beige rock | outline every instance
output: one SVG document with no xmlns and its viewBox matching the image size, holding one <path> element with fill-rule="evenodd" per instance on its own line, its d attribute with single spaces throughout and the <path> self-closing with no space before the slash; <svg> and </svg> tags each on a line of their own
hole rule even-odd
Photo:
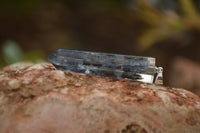
<svg viewBox="0 0 200 133">
<path fill-rule="evenodd" d="M 9 66 L 0 71 L 0 77 L 4 77 L 0 81 L 0 133 L 200 133 L 200 98 L 196 95 L 186 90 L 171 88 L 149 84 L 145 84 L 121 79 L 121 80 L 104 77 L 93 76 L 65 71 L 58 71 L 51 65 L 47 63 L 30 65 L 25 69 L 22 69 Z M 17 78 L 17 79 L 20 84 L 20 89 L 14 90 L 10 89 L 9 82 Z M 16 71 L 20 71 L 20 73 L 16 73 Z"/>
</svg>

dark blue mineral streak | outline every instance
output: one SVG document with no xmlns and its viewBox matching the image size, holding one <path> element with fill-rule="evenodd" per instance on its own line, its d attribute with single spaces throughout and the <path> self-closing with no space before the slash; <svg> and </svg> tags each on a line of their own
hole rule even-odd
<svg viewBox="0 0 200 133">
<path fill-rule="evenodd" d="M 135 79 L 140 79 L 140 77 L 137 73 L 150 74 L 155 74 L 155 59 L 150 57 L 142 57 L 136 56 L 124 55 L 105 53 L 89 52 L 85 51 L 71 50 L 64 49 L 60 49 L 48 56 L 48 60 L 58 69 L 65 70 L 69 70 L 75 72 L 83 73 L 93 75 L 105 76 L 110 77 L 122 79 L 122 78 Z"/>
</svg>

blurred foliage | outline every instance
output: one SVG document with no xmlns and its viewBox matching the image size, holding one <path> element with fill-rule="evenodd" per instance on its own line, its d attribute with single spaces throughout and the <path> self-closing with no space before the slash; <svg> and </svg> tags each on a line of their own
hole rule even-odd
<svg viewBox="0 0 200 133">
<path fill-rule="evenodd" d="M 27 14 L 34 10 L 39 10 L 46 7 L 49 5 L 57 3 L 62 3 L 68 8 L 76 10 L 77 8 L 82 9 L 82 7 L 88 8 L 88 11 L 92 12 L 97 11 L 102 11 L 116 9 L 120 10 L 132 6 L 134 11 L 138 14 L 137 19 L 145 23 L 149 26 L 144 32 L 138 39 L 138 43 L 143 50 L 147 49 L 158 42 L 169 38 L 175 35 L 188 30 L 200 30 L 200 17 L 195 4 L 198 3 L 198 0 L 175 0 L 177 1 L 171 0 L 108 0 L 87 0 L 83 1 L 79 0 L 0 0 L 0 10 L 2 10 L 9 14 L 13 14 L 13 16 L 18 16 L 15 14 L 20 14 L 19 16 L 23 14 Z"/>
<path fill-rule="evenodd" d="M 3 58 L 5 62 L 5 63 L 10 64 L 16 62 L 22 61 L 24 57 L 23 53 L 21 49 L 18 44 L 12 41 L 8 41 L 4 43 L 2 49 Z"/>
<path fill-rule="evenodd" d="M 24 15 L 28 14 L 33 10 L 34 10 L 39 7 L 39 4 L 41 7 L 44 2 L 44 0 L 1 0 L 0 3 L 0 10 L 7 14 L 7 15 L 11 15 L 13 17 L 20 17 Z"/>
<path fill-rule="evenodd" d="M 24 15 L 30 15 L 32 11 L 44 9 L 50 5 L 55 4 L 59 4 L 66 5 L 64 6 L 73 10 L 80 9 L 83 7 L 87 7 L 87 8 L 97 12 L 100 11 L 110 10 L 117 9 L 121 9 L 121 8 L 126 6 L 126 1 L 122 0 L 94 0 L 96 1 L 90 0 L 83 0 L 85 1 L 79 0 L 1 0 L 0 3 L 0 10 L 2 10 L 9 15 L 20 17 Z"/>
<path fill-rule="evenodd" d="M 2 59 L 1 66 L 11 64 L 20 61 L 36 61 L 44 58 L 43 52 L 52 52 L 52 49 L 64 48 L 75 47 L 76 43 L 78 48 L 85 49 L 89 49 L 93 50 L 95 46 L 97 50 L 102 51 L 106 49 L 117 49 L 122 52 L 130 50 L 129 54 L 142 50 L 147 50 L 156 44 L 163 44 L 161 42 L 186 31 L 195 31 L 200 32 L 200 23 L 199 6 L 200 2 L 196 0 L 120 0 L 64 0 L 0 0 L 0 17 L 5 21 L 1 23 L 0 42 L 3 42 L 7 39 L 15 40 L 21 44 L 19 45 L 12 41 L 10 41 L 3 43 L 1 56 Z M 23 48 L 32 52 L 24 53 L 20 46 Z M 42 49 L 43 51 L 31 51 L 31 48 L 38 49 Z M 19 20 L 15 20 L 16 16 L 20 18 Z M 142 48 L 138 51 L 138 47 Z"/>
<path fill-rule="evenodd" d="M 149 25 L 149 28 L 140 36 L 139 41 L 139 45 L 140 43 L 142 50 L 147 49 L 158 42 L 169 38 L 173 36 L 182 32 L 192 30 L 196 30 L 200 31 L 200 16 L 194 4 L 193 0 L 179 0 L 177 1 L 180 9 L 180 13 L 173 10 L 166 10 L 162 12 L 156 8 L 154 6 L 149 0 L 139 0 L 137 1 L 138 3 L 140 8 L 137 9 L 139 15 L 138 16 L 142 21 Z"/>
<path fill-rule="evenodd" d="M 26 53 L 24 53 L 20 47 L 16 42 L 12 41 L 8 40 L 10 41 L 6 41 L 2 46 L 1 53 L 3 54 L 1 55 L 3 59 L 1 60 L 0 67 L 1 68 L 7 65 L 8 65 L 18 62 L 37 62 L 42 60 L 43 58 L 44 60 L 44 53 L 42 51 L 38 50 L 34 50 L 30 52 Z"/>
</svg>

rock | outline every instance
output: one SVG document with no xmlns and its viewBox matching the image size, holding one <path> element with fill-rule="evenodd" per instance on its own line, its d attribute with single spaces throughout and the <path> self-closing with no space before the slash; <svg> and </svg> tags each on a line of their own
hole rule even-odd
<svg viewBox="0 0 200 133">
<path fill-rule="evenodd" d="M 151 84 L 147 84 L 136 82 L 132 82 L 125 79 L 115 79 L 104 77 L 93 76 L 65 71 L 56 70 L 51 64 L 45 63 L 39 64 L 19 64 L 24 67 L 16 65 L 9 66 L 0 71 L 0 133 L 95 133 L 178 133 L 200 133 L 200 98 L 196 95 L 188 91 L 181 89 L 170 88 Z M 8 84 L 13 80 L 20 85 L 14 89 Z M 15 66 L 19 66 L 17 70 Z"/>
</svg>

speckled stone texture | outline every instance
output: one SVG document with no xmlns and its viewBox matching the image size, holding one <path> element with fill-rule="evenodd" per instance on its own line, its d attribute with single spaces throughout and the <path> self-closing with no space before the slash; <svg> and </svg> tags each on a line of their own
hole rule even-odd
<svg viewBox="0 0 200 133">
<path fill-rule="evenodd" d="M 9 66 L 0 71 L 0 133 L 200 133 L 200 98 L 194 94 L 185 90 L 165 87 L 133 82 L 123 79 L 115 79 L 104 77 L 93 76 L 65 71 L 56 70 L 51 64 L 46 63 L 34 64 L 22 63 Z"/>
</svg>

